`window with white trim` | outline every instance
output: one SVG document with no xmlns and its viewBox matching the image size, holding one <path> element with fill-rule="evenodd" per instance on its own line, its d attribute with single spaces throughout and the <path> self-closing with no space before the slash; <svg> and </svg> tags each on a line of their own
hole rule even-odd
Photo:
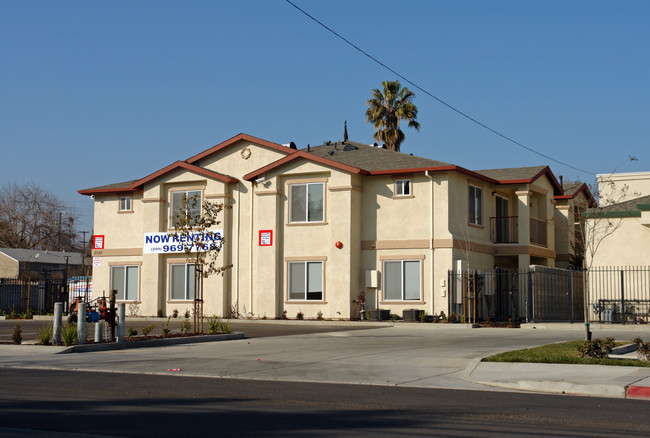
<svg viewBox="0 0 650 438">
<path fill-rule="evenodd" d="M 119 266 L 111 266 L 111 290 L 117 290 L 116 300 L 121 301 L 138 301 L 139 277 L 139 266 L 135 265 L 123 265 Z"/>
<path fill-rule="evenodd" d="M 131 207 L 132 199 L 129 195 L 128 197 L 120 197 L 119 210 L 120 211 L 131 211 Z"/>
<path fill-rule="evenodd" d="M 324 222 L 324 183 L 321 182 L 317 183 L 291 184 L 289 187 L 290 194 L 289 213 L 291 223 L 299 223 L 320 222 Z"/>
<path fill-rule="evenodd" d="M 469 187 L 469 224 L 481 226 L 483 224 L 482 217 L 482 188 L 471 185 Z"/>
<path fill-rule="evenodd" d="M 179 263 L 177 264 L 170 264 L 170 300 L 187 301 L 195 300 L 195 291 L 194 264 Z"/>
<path fill-rule="evenodd" d="M 421 260 L 385 260 L 383 263 L 383 299 L 386 301 L 398 301 L 421 300 Z"/>
<path fill-rule="evenodd" d="M 288 300 L 311 301 L 323 301 L 323 261 L 298 261 L 298 262 L 288 262 Z"/>
<path fill-rule="evenodd" d="M 202 195 L 202 190 L 187 190 L 185 191 L 172 191 L 171 194 L 170 210 L 171 224 L 174 229 L 176 226 L 176 216 L 180 214 L 183 215 L 187 215 L 191 217 L 200 217 L 201 213 Z M 183 197 L 186 197 L 187 201 L 184 206 Z"/>
<path fill-rule="evenodd" d="M 394 196 L 411 196 L 412 192 L 411 191 L 411 179 L 401 179 L 395 180 L 394 187 Z"/>
</svg>

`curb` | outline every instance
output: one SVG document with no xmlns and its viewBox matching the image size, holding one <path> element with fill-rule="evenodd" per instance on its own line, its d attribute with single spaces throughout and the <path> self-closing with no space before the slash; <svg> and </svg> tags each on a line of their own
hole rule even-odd
<svg viewBox="0 0 650 438">
<path fill-rule="evenodd" d="M 644 386 L 629 385 L 626 390 L 626 398 L 631 399 L 646 400 L 650 400 L 650 387 Z"/>
<path fill-rule="evenodd" d="M 128 342 L 115 342 L 94 344 L 78 345 L 72 346 L 54 354 L 77 353 L 118 350 L 167 346 L 183 344 L 187 344 L 211 342 L 231 340 L 244 339 L 244 333 L 240 332 L 235 333 L 214 335 L 207 335 L 191 337 L 186 337 L 159 339 L 143 340 Z"/>
</svg>

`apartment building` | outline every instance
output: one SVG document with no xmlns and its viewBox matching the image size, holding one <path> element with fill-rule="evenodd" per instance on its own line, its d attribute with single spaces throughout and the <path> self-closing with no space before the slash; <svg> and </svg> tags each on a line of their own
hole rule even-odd
<svg viewBox="0 0 650 438">
<path fill-rule="evenodd" d="M 208 276 L 204 284 L 204 315 L 224 315 L 231 309 L 256 317 L 295 317 L 299 311 L 306 317 L 353 318 L 357 307 L 352 301 L 364 291 L 368 308 L 382 308 L 401 315 L 404 309 L 419 309 L 435 314 L 448 309 L 448 270 L 468 267 L 480 269 L 521 269 L 532 264 L 554 266 L 569 259 L 570 238 L 562 235 L 576 231 L 556 218 L 567 218 L 577 196 L 567 195 L 548 166 L 477 170 L 350 141 L 338 141 L 299 149 L 292 145 L 281 145 L 242 133 L 183 161 L 179 161 L 139 179 L 78 191 L 95 199 L 93 288 L 100 293 L 116 288 L 119 300 L 135 305 L 141 315 L 170 314 L 175 310 L 183 312 L 193 306 L 192 266 L 183 254 L 150 250 L 145 238 L 173 233 L 172 214 L 183 194 L 199 196 L 201 200 L 230 204 L 217 227 L 225 240 L 218 263 L 234 265 L 225 274 Z M 579 196 L 589 198 L 588 191 L 579 190 Z"/>
</svg>

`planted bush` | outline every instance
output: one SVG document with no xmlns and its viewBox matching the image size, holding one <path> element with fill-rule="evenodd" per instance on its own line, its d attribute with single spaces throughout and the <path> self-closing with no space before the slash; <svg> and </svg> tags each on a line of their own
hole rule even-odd
<svg viewBox="0 0 650 438">
<path fill-rule="evenodd" d="M 44 326 L 39 328 L 38 330 L 38 334 L 39 344 L 44 345 L 49 345 L 52 339 L 53 335 L 53 326 L 49 325 L 50 326 Z"/>
<path fill-rule="evenodd" d="M 19 322 L 17 322 L 15 326 L 13 331 L 12 340 L 14 344 L 21 344 L 22 342 L 22 328 Z"/>
<path fill-rule="evenodd" d="M 64 346 L 70 346 L 75 344 L 77 340 L 77 325 L 73 323 L 69 323 L 64 325 L 61 329 L 61 338 Z"/>
<path fill-rule="evenodd" d="M 148 336 L 153 330 L 155 328 L 155 324 L 151 324 L 142 328 L 142 333 L 144 336 Z"/>
<path fill-rule="evenodd" d="M 609 353 L 610 353 L 614 347 L 614 338 L 607 338 L 603 339 L 597 338 L 590 341 L 585 341 L 578 349 L 579 356 L 582 358 L 586 357 L 600 359 L 607 358 Z"/>
</svg>

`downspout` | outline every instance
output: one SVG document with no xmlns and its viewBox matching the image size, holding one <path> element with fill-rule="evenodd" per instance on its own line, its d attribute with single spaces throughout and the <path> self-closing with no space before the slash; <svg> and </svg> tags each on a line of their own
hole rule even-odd
<svg viewBox="0 0 650 438">
<path fill-rule="evenodd" d="M 251 182 L 250 205 L 250 209 L 249 213 L 250 217 L 250 235 L 249 239 L 250 243 L 249 256 L 249 294 L 250 314 L 253 315 L 253 259 L 254 239 L 253 218 L 253 214 L 255 190 L 255 184 L 252 180 Z"/>
<path fill-rule="evenodd" d="M 431 255 L 430 259 L 431 269 L 431 289 L 432 293 L 431 306 L 431 315 L 434 315 L 435 303 L 435 296 L 434 255 L 434 247 L 433 243 L 434 237 L 434 187 L 433 178 L 427 169 L 424 174 L 430 179 L 430 186 L 431 196 L 430 200 L 431 204 L 430 215 L 430 235 L 429 242 Z"/>
<path fill-rule="evenodd" d="M 237 187 L 237 221 L 236 219 L 237 226 L 236 241 L 237 239 L 236 248 L 236 268 L 235 266 L 236 280 L 235 287 L 236 299 L 235 303 L 237 307 L 235 310 L 239 313 L 239 298 L 240 276 L 240 266 L 239 262 L 240 252 L 240 231 L 241 211 L 240 204 L 241 182 L 238 182 Z"/>
</svg>

